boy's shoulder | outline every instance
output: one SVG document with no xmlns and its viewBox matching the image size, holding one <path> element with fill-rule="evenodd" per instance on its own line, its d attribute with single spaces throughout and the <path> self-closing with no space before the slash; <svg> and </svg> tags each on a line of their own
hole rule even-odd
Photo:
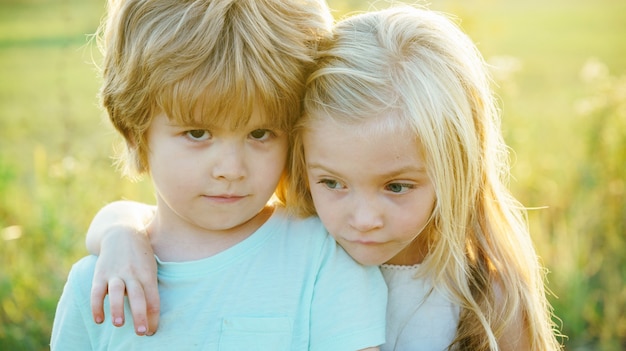
<svg viewBox="0 0 626 351">
<path fill-rule="evenodd" d="M 88 304 L 90 300 L 90 293 L 95 269 L 98 257 L 94 255 L 88 255 L 75 262 L 72 266 L 68 275 L 65 290 L 77 299 L 76 303 L 81 304 Z"/>
<path fill-rule="evenodd" d="M 277 215 L 282 217 L 285 222 L 293 229 L 306 229 L 312 232 L 317 233 L 315 235 L 323 236 L 328 234 L 319 217 L 315 216 L 303 217 L 299 217 L 295 215 L 286 213 L 284 210 L 280 211 L 277 210 Z"/>
<path fill-rule="evenodd" d="M 301 243 L 306 242 L 311 245 L 321 245 L 327 241 L 335 242 L 323 225 L 319 218 L 315 216 L 305 217 L 299 217 L 288 213 L 283 208 L 277 208 L 272 216 L 270 220 L 269 227 L 278 234 L 280 239 Z"/>
<path fill-rule="evenodd" d="M 75 262 L 72 266 L 67 278 L 68 282 L 68 285 L 72 286 L 80 291 L 85 292 L 85 291 L 90 292 L 94 274 L 95 269 L 98 257 L 94 255 L 88 255 Z"/>
<path fill-rule="evenodd" d="M 77 261 L 73 264 L 71 269 L 70 274 L 79 277 L 89 277 L 93 276 L 98 257 L 94 255 L 89 255 L 84 257 L 83 257 Z"/>
<path fill-rule="evenodd" d="M 277 211 L 272 217 L 267 229 L 273 232 L 271 235 L 271 243 L 267 248 L 274 255 L 290 256 L 293 262 L 302 261 L 308 261 L 308 265 L 317 266 L 322 266 L 331 262 L 339 265 L 344 269 L 357 270 L 362 271 L 375 270 L 376 274 L 380 274 L 377 267 L 364 267 L 355 262 L 328 232 L 318 217 L 314 216 L 304 218 L 291 215 L 283 211 Z"/>
</svg>

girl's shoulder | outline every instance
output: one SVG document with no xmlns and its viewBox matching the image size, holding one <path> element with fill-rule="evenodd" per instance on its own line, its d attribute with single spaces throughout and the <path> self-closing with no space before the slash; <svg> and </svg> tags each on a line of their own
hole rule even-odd
<svg viewBox="0 0 626 351">
<path fill-rule="evenodd" d="M 433 285 L 432 280 L 419 272 L 425 267 L 419 264 L 410 266 L 382 265 L 381 270 L 388 287 L 387 330 L 387 342 L 380 351 L 394 350 L 424 350 L 445 349 L 451 343 L 454 338 L 460 314 L 460 307 Z"/>
</svg>

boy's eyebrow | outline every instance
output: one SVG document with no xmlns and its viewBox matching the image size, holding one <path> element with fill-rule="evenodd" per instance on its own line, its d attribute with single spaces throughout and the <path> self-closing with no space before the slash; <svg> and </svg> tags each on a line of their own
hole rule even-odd
<svg viewBox="0 0 626 351">
<path fill-rule="evenodd" d="M 189 122 L 173 120 L 170 120 L 165 124 L 170 127 L 181 128 L 187 128 L 208 129 L 214 129 L 214 126 L 206 124 L 207 123 Z"/>
<path fill-rule="evenodd" d="M 171 127 L 192 128 L 211 130 L 215 130 L 224 127 L 217 125 L 219 124 L 194 121 L 187 122 L 183 121 L 179 121 L 170 119 L 166 124 Z M 258 122 L 251 122 L 243 127 L 246 129 L 251 130 L 265 129 L 274 130 L 279 129 L 279 126 L 274 123 L 262 121 Z M 232 129 L 238 129 L 237 127 Z"/>
<path fill-rule="evenodd" d="M 250 126 L 249 124 L 248 128 L 255 129 L 276 129 L 279 127 L 276 123 L 264 122 L 261 122 L 257 123 L 250 123 Z"/>
</svg>

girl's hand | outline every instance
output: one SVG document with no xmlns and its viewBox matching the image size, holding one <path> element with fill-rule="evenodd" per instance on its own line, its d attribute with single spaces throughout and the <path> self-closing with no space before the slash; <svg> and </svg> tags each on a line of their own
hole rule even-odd
<svg viewBox="0 0 626 351">
<path fill-rule="evenodd" d="M 109 294 L 110 309 L 113 325 L 120 326 L 124 324 L 124 295 L 127 294 L 133 318 L 135 330 L 138 335 L 151 335 L 157 330 L 159 315 L 159 301 L 156 263 L 151 245 L 145 229 L 154 216 L 155 207 L 138 202 L 122 200 L 109 203 L 98 211 L 91 223 L 86 236 L 86 246 L 91 254 L 99 255 L 94 274 L 91 295 L 91 305 L 93 317 L 96 323 L 102 323 L 104 319 L 103 303 L 105 296 Z"/>
<path fill-rule="evenodd" d="M 155 333 L 158 327 L 159 309 L 160 304 L 157 286 L 157 267 L 153 251 L 148 236 L 133 227 L 109 227 L 106 233 L 102 235 L 100 245 L 100 255 L 97 262 L 94 274 L 91 295 L 91 307 L 94 320 L 99 324 L 104 321 L 103 301 L 108 292 L 112 323 L 116 326 L 122 326 L 125 320 L 124 309 L 124 295 L 127 294 L 133 318 L 136 335 L 151 335 Z"/>
</svg>

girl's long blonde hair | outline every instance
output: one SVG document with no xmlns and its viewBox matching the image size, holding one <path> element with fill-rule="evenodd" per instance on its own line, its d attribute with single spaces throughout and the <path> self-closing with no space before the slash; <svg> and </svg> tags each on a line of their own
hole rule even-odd
<svg viewBox="0 0 626 351">
<path fill-rule="evenodd" d="M 500 131 L 499 116 L 485 63 L 472 41 L 445 15 L 411 6 L 397 6 L 389 9 L 349 17 L 335 25 L 332 38 L 321 42 L 317 68 L 309 78 L 300 129 L 296 136 L 288 204 L 304 215 L 316 214 L 307 185 L 301 133 L 313 118 L 329 118 L 358 127 L 359 121 L 380 116 L 384 111 L 400 119 L 389 123 L 399 123 L 413 130 L 423 146 L 430 178 L 436 190 L 436 203 L 427 240 L 429 253 L 423 264 L 429 278 L 461 306 L 460 322 L 451 349 L 478 350 L 498 350 L 497 341 L 507 337 L 503 332 L 521 318 L 532 351 L 560 349 L 544 285 L 544 272 L 531 242 L 524 209 L 508 191 L 508 152 Z"/>
</svg>

